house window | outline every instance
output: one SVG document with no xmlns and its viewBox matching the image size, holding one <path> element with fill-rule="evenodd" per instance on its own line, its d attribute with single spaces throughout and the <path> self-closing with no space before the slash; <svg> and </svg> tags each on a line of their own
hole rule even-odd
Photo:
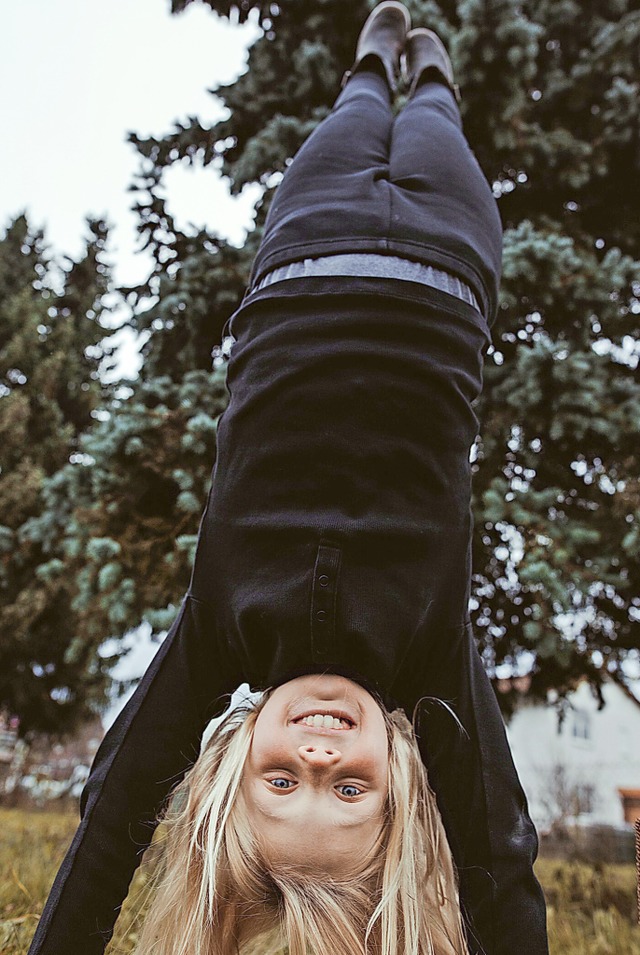
<svg viewBox="0 0 640 955">
<path fill-rule="evenodd" d="M 576 709 L 573 711 L 572 726 L 572 735 L 575 740 L 591 740 L 591 718 L 590 713 L 584 710 Z"/>
<path fill-rule="evenodd" d="M 630 824 L 634 824 L 636 820 L 640 818 L 640 789 L 619 789 L 618 791 L 621 798 L 625 821 Z"/>
<path fill-rule="evenodd" d="M 584 815 L 593 813 L 594 809 L 594 787 L 589 784 L 576 784 L 574 792 L 574 809 L 573 816 Z"/>
</svg>

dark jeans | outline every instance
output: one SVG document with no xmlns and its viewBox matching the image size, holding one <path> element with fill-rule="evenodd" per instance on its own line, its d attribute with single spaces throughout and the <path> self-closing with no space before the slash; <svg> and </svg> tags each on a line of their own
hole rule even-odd
<svg viewBox="0 0 640 955">
<path fill-rule="evenodd" d="M 478 656 L 468 618 L 470 513 L 469 447 L 477 430 L 472 401 L 479 391 L 488 327 L 475 308 L 442 292 L 391 279 L 282 281 L 249 298 L 231 323 L 237 336 L 229 369 L 230 404 L 220 423 L 215 477 L 201 528 L 190 592 L 157 655 L 98 750 L 81 801 L 82 822 L 58 874 L 32 944 L 30 955 L 100 955 L 166 796 L 196 758 L 203 729 L 243 679 L 262 687 L 309 663 L 337 663 L 383 685 L 407 708 L 422 694 L 450 701 L 469 737 L 459 737 L 444 709 L 428 707 L 420 728 L 425 756 L 462 878 L 463 899 L 489 955 L 545 955 L 544 903 L 531 869 L 537 841 L 510 755 L 495 697 Z M 394 122 L 384 81 L 372 72 L 351 79 L 332 113 L 303 146 L 276 193 L 254 276 L 293 259 L 345 250 L 399 253 L 454 272 L 469 284 L 492 317 L 499 277 L 500 225 L 492 194 L 463 137 L 455 99 L 443 85 L 428 82 Z"/>
<path fill-rule="evenodd" d="M 424 82 L 396 118 L 392 113 L 387 85 L 375 72 L 355 73 L 339 96 L 333 109 L 302 146 L 276 192 L 267 219 L 264 236 L 253 267 L 252 279 L 255 284 L 267 271 L 293 260 L 341 252 L 390 252 L 454 272 L 471 286 L 491 323 L 495 314 L 501 266 L 502 230 L 497 207 L 490 188 L 464 136 L 459 110 L 453 94 L 440 82 Z"/>
</svg>

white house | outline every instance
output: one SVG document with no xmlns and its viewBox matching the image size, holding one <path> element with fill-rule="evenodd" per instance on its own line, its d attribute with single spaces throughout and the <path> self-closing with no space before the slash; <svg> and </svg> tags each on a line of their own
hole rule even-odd
<svg viewBox="0 0 640 955">
<path fill-rule="evenodd" d="M 515 763 L 528 799 L 532 818 L 541 832 L 548 831 L 554 822 L 567 822 L 585 825 L 609 825 L 618 827 L 633 823 L 640 815 L 640 703 L 631 692 L 613 680 L 607 680 L 602 688 L 605 705 L 601 710 L 588 684 L 584 682 L 568 696 L 564 720 L 559 722 L 557 709 L 553 706 L 529 701 L 524 697 L 506 729 Z"/>
</svg>

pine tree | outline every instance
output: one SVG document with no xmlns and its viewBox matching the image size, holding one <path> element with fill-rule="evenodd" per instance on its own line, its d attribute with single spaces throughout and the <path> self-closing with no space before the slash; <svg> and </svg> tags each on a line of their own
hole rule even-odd
<svg viewBox="0 0 640 955">
<path fill-rule="evenodd" d="M 46 487 L 77 452 L 80 435 L 90 424 L 103 392 L 98 376 L 98 366 L 109 350 L 100 344 L 105 334 L 100 322 L 109 275 L 103 259 L 107 234 L 104 222 L 88 221 L 89 234 L 84 255 L 78 262 L 67 261 L 62 268 L 47 256 L 42 233 L 31 231 L 24 215 L 10 223 L 0 244 L 0 595 L 0 707 L 21 717 L 21 732 L 63 730 L 88 713 L 95 662 L 85 655 L 79 660 L 69 660 L 66 654 L 68 635 L 74 619 L 70 609 L 72 583 L 65 573 L 65 555 L 61 547 L 60 526 L 74 503 L 68 499 L 59 515 L 46 510 Z M 41 522 L 40 533 L 33 535 L 33 522 Z"/>
</svg>

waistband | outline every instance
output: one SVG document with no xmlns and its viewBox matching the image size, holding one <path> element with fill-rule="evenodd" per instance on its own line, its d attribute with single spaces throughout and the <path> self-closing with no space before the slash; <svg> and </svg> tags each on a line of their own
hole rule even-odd
<svg viewBox="0 0 640 955">
<path fill-rule="evenodd" d="M 345 276 L 386 278 L 409 281 L 433 287 L 467 302 L 479 312 L 481 311 L 477 298 L 469 286 L 458 277 L 444 270 L 399 256 L 371 253 L 342 253 L 314 258 L 305 258 L 274 269 L 266 273 L 258 283 L 251 289 L 251 294 L 275 283 L 294 278 L 314 276 Z"/>
</svg>

